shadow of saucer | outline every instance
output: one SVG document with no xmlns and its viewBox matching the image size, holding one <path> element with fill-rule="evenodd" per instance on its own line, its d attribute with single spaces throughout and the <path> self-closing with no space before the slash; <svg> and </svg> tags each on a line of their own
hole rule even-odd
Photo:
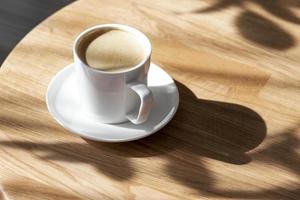
<svg viewBox="0 0 300 200">
<path fill-rule="evenodd" d="M 120 155 L 130 157 L 145 157 L 165 154 L 171 151 L 182 151 L 234 164 L 243 164 L 247 163 L 252 159 L 245 153 L 258 146 L 263 140 L 266 134 L 266 126 L 264 120 L 254 111 L 247 107 L 236 104 L 199 99 L 187 87 L 176 81 L 180 96 L 180 104 L 177 113 L 171 122 L 164 128 L 157 133 L 148 137 L 137 141 L 131 142 L 114 144 L 106 143 L 102 143 L 85 140 L 90 144 L 107 150 Z"/>
</svg>

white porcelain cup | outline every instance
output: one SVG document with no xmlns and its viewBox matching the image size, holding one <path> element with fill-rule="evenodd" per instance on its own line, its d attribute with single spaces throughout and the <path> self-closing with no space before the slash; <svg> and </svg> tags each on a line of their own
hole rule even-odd
<svg viewBox="0 0 300 200">
<path fill-rule="evenodd" d="M 147 85 L 147 76 L 150 64 L 151 50 L 151 45 L 149 39 L 141 32 L 129 26 L 116 24 L 105 24 L 93 27 L 86 30 L 79 35 L 75 41 L 73 49 L 75 69 L 79 97 L 81 102 L 81 107 L 85 113 L 91 117 L 97 118 L 98 122 L 111 124 L 124 122 L 128 120 L 135 124 L 140 124 L 146 121 L 150 113 L 153 100 L 152 94 Z M 114 30 L 116 29 L 128 32 L 134 35 L 137 40 L 139 40 L 144 47 L 144 59 L 137 65 L 122 71 L 108 72 L 110 71 L 103 71 L 89 67 L 82 57 L 80 48 L 82 48 L 82 44 L 85 38 L 90 38 L 90 34 L 94 34 L 100 31 Z"/>
</svg>

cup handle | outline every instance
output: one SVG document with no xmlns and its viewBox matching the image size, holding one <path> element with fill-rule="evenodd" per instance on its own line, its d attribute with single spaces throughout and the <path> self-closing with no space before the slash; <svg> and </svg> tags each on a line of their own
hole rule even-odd
<svg viewBox="0 0 300 200">
<path fill-rule="evenodd" d="M 127 119 L 131 121 L 132 123 L 136 124 L 140 124 L 146 121 L 150 113 L 153 101 L 153 97 L 152 93 L 146 85 L 138 82 L 132 82 L 134 83 L 129 83 L 128 86 L 130 88 L 139 96 L 140 100 L 140 104 L 138 112 L 139 113 L 133 112 L 127 114 Z"/>
</svg>

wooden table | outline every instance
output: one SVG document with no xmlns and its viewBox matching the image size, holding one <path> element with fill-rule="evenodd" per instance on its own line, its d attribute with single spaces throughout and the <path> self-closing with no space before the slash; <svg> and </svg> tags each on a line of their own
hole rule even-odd
<svg viewBox="0 0 300 200">
<path fill-rule="evenodd" d="M 0 70 L 0 180 L 1 186 L 0 199 L 73 199 L 238 199 L 300 199 L 300 26 L 299 3 L 295 0 L 270 1 L 184 0 L 135 0 L 79 0 L 56 13 L 38 26 L 23 39 L 11 53 Z M 45 102 L 45 93 L 50 80 L 62 68 L 72 62 L 72 44 L 76 36 L 86 28 L 103 23 L 118 23 L 127 24 L 139 29 L 149 36 L 153 45 L 153 62 L 163 67 L 177 82 L 180 93 L 180 107 L 173 121 L 162 130 L 150 137 L 134 142 L 115 144 L 100 143 L 89 141 L 71 134 L 55 122 L 48 113 Z"/>
</svg>

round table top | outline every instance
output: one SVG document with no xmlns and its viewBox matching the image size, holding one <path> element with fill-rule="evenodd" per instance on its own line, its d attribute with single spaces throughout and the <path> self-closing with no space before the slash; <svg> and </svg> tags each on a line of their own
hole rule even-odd
<svg viewBox="0 0 300 200">
<path fill-rule="evenodd" d="M 299 4 L 295 1 L 228 1 L 222 0 L 210 1 L 189 0 L 185 1 L 137 0 L 79 0 L 62 9 L 47 19 L 29 33 L 11 53 L 4 63 L 0 71 L 0 185 L 0 199 L 188 199 L 300 199 L 300 194 L 300 67 L 300 28 Z M 71 134 L 52 119 L 46 108 L 45 93 L 51 78 L 61 69 L 72 62 L 72 44 L 76 36 L 86 28 L 102 23 L 117 23 L 130 25 L 143 31 L 150 39 L 153 46 L 153 62 L 159 65 L 175 79 L 180 93 L 180 103 L 178 111 L 171 123 L 153 136 L 134 142 L 114 144 L 99 143 L 86 140 Z"/>
</svg>

